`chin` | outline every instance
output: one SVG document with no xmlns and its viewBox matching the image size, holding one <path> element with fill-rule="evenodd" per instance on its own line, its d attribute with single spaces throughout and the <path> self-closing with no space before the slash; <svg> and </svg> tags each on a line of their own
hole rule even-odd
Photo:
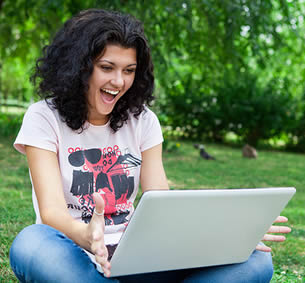
<svg viewBox="0 0 305 283">
<path fill-rule="evenodd" d="M 105 116 L 109 117 L 113 110 L 113 108 L 110 110 L 99 111 L 100 116 L 106 117 Z"/>
</svg>

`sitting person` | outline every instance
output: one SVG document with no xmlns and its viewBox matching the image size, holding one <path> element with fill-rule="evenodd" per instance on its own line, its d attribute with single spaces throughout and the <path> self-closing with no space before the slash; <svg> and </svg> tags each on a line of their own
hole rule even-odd
<svg viewBox="0 0 305 283">
<path fill-rule="evenodd" d="M 68 20 L 55 36 L 52 42 L 43 49 L 43 56 L 37 61 L 35 75 L 31 78 L 38 86 L 38 92 L 42 100 L 29 107 L 24 117 L 22 126 L 14 144 L 16 149 L 27 156 L 33 190 L 33 203 L 36 216 L 36 223 L 22 230 L 15 239 L 10 250 L 10 261 L 12 269 L 20 282 L 205 282 L 269 282 L 273 272 L 270 248 L 260 244 L 245 263 L 194 269 L 151 273 L 109 278 L 111 271 L 110 258 L 134 210 L 134 203 L 140 183 L 143 192 L 150 190 L 169 190 L 162 162 L 162 145 L 163 139 L 160 125 L 157 117 L 148 107 L 153 98 L 154 78 L 150 50 L 140 22 L 129 15 L 97 9 L 91 9 L 82 12 Z M 280 241 L 285 238 L 266 234 L 264 240 Z M 279 228 L 272 226 L 268 232 L 288 232 L 290 228 Z M 97 270 L 97 265 L 103 269 L 103 274 Z M 278 218 L 277 222 L 286 221 L 286 218 Z"/>
</svg>

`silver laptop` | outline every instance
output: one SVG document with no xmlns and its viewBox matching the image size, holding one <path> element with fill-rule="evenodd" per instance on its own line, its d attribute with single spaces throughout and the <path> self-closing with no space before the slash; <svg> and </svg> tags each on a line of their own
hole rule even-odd
<svg viewBox="0 0 305 283">
<path fill-rule="evenodd" d="M 111 277 L 134 274 L 170 270 L 191 268 L 227 264 L 238 263 L 246 261 L 273 222 L 287 204 L 295 192 L 295 188 L 262 188 L 256 189 L 187 190 L 149 191 L 143 195 L 111 259 Z"/>
</svg>

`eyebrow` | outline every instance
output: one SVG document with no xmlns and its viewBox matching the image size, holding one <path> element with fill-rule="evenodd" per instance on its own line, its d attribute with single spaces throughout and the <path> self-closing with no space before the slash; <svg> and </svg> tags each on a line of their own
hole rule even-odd
<svg viewBox="0 0 305 283">
<path fill-rule="evenodd" d="M 112 65 L 114 65 L 116 64 L 112 62 L 105 59 L 101 59 L 97 61 L 102 62 L 106 62 Z M 138 64 L 134 63 L 132 64 L 130 64 L 125 67 L 135 66 Z"/>
</svg>

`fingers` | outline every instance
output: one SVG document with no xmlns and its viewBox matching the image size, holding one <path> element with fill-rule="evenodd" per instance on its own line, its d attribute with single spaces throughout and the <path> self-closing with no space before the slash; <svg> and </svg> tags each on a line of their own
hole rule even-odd
<svg viewBox="0 0 305 283">
<path fill-rule="evenodd" d="M 100 264 L 104 273 L 105 276 L 108 277 L 110 276 L 110 272 L 111 266 L 109 261 L 108 260 L 108 252 L 106 247 L 104 245 L 104 249 L 98 249 L 95 254 L 95 256 L 96 262 Z"/>
<path fill-rule="evenodd" d="M 98 238 L 94 239 L 91 247 L 91 251 L 95 256 L 96 262 L 100 264 L 105 274 L 105 276 L 110 276 L 110 264 L 108 260 L 108 251 L 105 245 L 104 244 L 103 235 L 100 237 L 96 237 Z M 96 236 L 95 234 L 94 237 Z"/>
<path fill-rule="evenodd" d="M 267 233 L 281 233 L 286 234 L 291 232 L 291 228 L 286 226 L 280 226 L 272 225 L 269 229 Z M 285 241 L 286 239 L 286 237 L 282 235 L 279 235 L 265 234 L 262 239 L 262 241 L 281 242 Z M 262 251 L 265 252 L 270 252 L 271 250 L 271 248 L 264 245 L 259 244 L 256 246 L 256 250 Z M 288 218 L 284 216 L 279 216 L 275 219 L 274 223 L 286 223 L 288 220 Z"/>
<path fill-rule="evenodd" d="M 95 210 L 93 214 L 90 222 L 88 226 L 90 238 L 90 250 L 95 256 L 96 262 L 100 264 L 105 276 L 108 277 L 110 276 L 110 270 L 111 266 L 108 260 L 108 251 L 104 243 L 104 229 L 105 225 L 103 211 L 104 213 L 105 204 L 103 198 L 97 193 L 93 193 L 93 197 L 95 204 Z"/>
<path fill-rule="evenodd" d="M 284 223 L 288 221 L 288 218 L 284 216 L 278 216 L 274 222 L 275 223 Z"/>
<path fill-rule="evenodd" d="M 105 204 L 103 199 L 98 193 L 94 193 L 93 196 L 93 198 L 95 202 L 95 211 L 102 216 L 103 212 L 104 212 Z"/>
<path fill-rule="evenodd" d="M 108 257 L 108 253 L 107 249 L 104 244 L 103 234 L 102 236 L 97 238 L 98 239 L 93 239 L 93 241 L 91 245 L 91 252 L 95 255 L 99 256 L 100 257 Z"/>
<path fill-rule="evenodd" d="M 256 246 L 256 250 L 264 252 L 271 252 L 272 249 L 270 247 L 263 245 L 259 244 Z"/>
<path fill-rule="evenodd" d="M 286 234 L 291 232 L 291 228 L 290 228 L 286 226 L 274 226 L 274 225 L 270 227 L 268 231 L 268 233 L 282 233 Z"/>
<path fill-rule="evenodd" d="M 109 263 L 107 259 L 107 255 L 99 256 L 100 255 L 95 255 L 96 261 L 101 265 L 104 270 L 104 268 L 106 269 L 110 269 L 108 268 L 107 268 L 110 263 Z"/>
<path fill-rule="evenodd" d="M 107 261 L 103 268 L 104 275 L 105 277 L 109 277 L 111 275 L 111 271 L 109 270 L 111 270 L 111 266 L 109 262 Z"/>
<path fill-rule="evenodd" d="M 265 234 L 263 237 L 262 241 L 267 241 L 278 242 L 282 242 L 286 240 L 286 237 L 284 236 L 279 235 L 275 235 Z"/>
</svg>

